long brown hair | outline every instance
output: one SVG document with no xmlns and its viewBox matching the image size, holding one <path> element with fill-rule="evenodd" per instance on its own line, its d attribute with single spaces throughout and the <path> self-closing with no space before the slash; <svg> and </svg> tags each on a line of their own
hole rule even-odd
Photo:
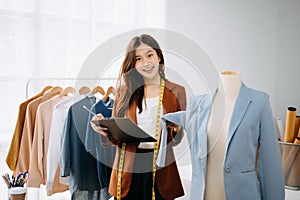
<svg viewBox="0 0 300 200">
<path fill-rule="evenodd" d="M 144 80 L 142 76 L 137 71 L 135 67 L 136 61 L 136 50 L 142 43 L 149 46 L 155 50 L 160 60 L 159 63 L 159 72 L 161 79 L 165 79 L 164 68 L 164 58 L 162 52 L 158 43 L 154 38 L 146 34 L 142 34 L 144 35 L 137 36 L 131 39 L 127 47 L 125 57 L 121 69 L 118 80 L 119 84 L 117 91 L 118 102 L 115 106 L 115 116 L 120 117 L 124 117 L 126 112 L 131 104 L 135 101 L 139 110 L 139 113 L 142 112 L 142 102 L 144 95 Z"/>
</svg>

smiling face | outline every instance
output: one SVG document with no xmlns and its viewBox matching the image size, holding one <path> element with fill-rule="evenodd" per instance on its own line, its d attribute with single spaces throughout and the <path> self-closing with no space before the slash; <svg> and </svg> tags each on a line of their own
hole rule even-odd
<svg viewBox="0 0 300 200">
<path fill-rule="evenodd" d="M 142 75 L 146 83 L 147 82 L 151 82 L 160 83 L 159 66 L 160 59 L 158 56 L 155 50 L 151 47 L 143 43 L 141 43 L 141 45 L 136 48 L 135 56 L 136 58 L 135 66 L 137 71 Z"/>
</svg>

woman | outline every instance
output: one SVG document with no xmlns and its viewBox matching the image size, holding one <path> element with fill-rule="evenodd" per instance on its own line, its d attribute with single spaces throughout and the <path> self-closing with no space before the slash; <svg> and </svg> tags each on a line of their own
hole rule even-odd
<svg viewBox="0 0 300 200">
<path fill-rule="evenodd" d="M 183 136 L 183 130 L 179 127 L 172 124 L 168 127 L 167 154 L 166 159 L 170 164 L 162 168 L 156 167 L 156 157 L 159 150 L 161 133 L 160 128 L 160 117 L 164 114 L 178 111 L 186 109 L 186 95 L 184 87 L 169 81 L 165 78 L 164 69 L 164 57 L 157 41 L 149 35 L 144 34 L 138 37 L 132 38 L 127 47 L 125 58 L 122 65 L 118 81 L 120 85 L 118 87 L 113 110 L 113 117 L 126 117 L 130 119 L 150 135 L 157 139 L 158 142 L 152 143 L 122 143 L 117 141 L 106 133 L 104 128 L 96 126 L 92 124 L 94 130 L 109 138 L 111 142 L 119 146 L 116 154 L 109 188 L 109 192 L 117 199 L 163 199 L 173 199 L 184 195 L 183 189 L 179 175 L 172 147 L 180 142 Z M 100 113 L 92 119 L 94 120 L 104 118 Z"/>
</svg>

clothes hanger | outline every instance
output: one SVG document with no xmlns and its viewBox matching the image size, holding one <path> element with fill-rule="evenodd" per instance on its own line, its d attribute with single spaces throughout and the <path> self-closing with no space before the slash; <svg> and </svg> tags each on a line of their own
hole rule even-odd
<svg viewBox="0 0 300 200">
<path fill-rule="evenodd" d="M 110 86 L 107 90 L 103 98 L 102 97 L 102 101 L 106 101 L 108 98 L 110 94 L 116 95 L 115 94 L 115 90 L 113 86 Z"/>
<path fill-rule="evenodd" d="M 49 90 L 50 94 L 54 96 L 55 95 L 61 94 L 63 90 L 60 86 L 56 86 L 54 87 Z"/>
<path fill-rule="evenodd" d="M 96 94 L 98 92 L 103 95 L 105 95 L 105 93 L 104 89 L 100 86 L 97 86 L 92 90 L 92 94 Z"/>
<path fill-rule="evenodd" d="M 43 94 L 50 89 L 54 87 L 49 85 L 47 86 L 45 86 L 41 92 L 41 94 Z"/>
<path fill-rule="evenodd" d="M 90 87 L 84 86 L 82 86 L 79 90 L 79 94 L 81 95 L 90 93 L 92 91 L 88 88 Z"/>
<path fill-rule="evenodd" d="M 60 86 L 56 86 L 46 91 L 44 95 L 47 96 L 54 96 L 60 94 L 63 90 Z"/>
<path fill-rule="evenodd" d="M 75 91 L 74 87 L 68 86 L 70 87 L 67 87 L 61 92 L 59 96 L 60 98 L 64 96 L 68 96 L 70 94 L 68 93 L 74 94 L 75 92 Z"/>
</svg>

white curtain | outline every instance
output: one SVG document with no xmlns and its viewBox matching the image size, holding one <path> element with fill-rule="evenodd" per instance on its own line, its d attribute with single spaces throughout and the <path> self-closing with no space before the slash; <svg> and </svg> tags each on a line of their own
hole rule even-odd
<svg viewBox="0 0 300 200">
<path fill-rule="evenodd" d="M 32 77 L 76 77 L 80 67 L 91 51 L 92 51 L 103 42 L 113 36 L 123 32 L 139 28 L 164 28 L 165 20 L 165 2 L 161 0 L 145 0 L 141 1 L 137 0 L 82 0 L 0 0 L 0 90 L 1 94 L 5 94 L 6 98 L 0 100 L 0 131 L 11 133 L 14 127 L 19 104 L 26 99 L 26 82 Z"/>
</svg>

